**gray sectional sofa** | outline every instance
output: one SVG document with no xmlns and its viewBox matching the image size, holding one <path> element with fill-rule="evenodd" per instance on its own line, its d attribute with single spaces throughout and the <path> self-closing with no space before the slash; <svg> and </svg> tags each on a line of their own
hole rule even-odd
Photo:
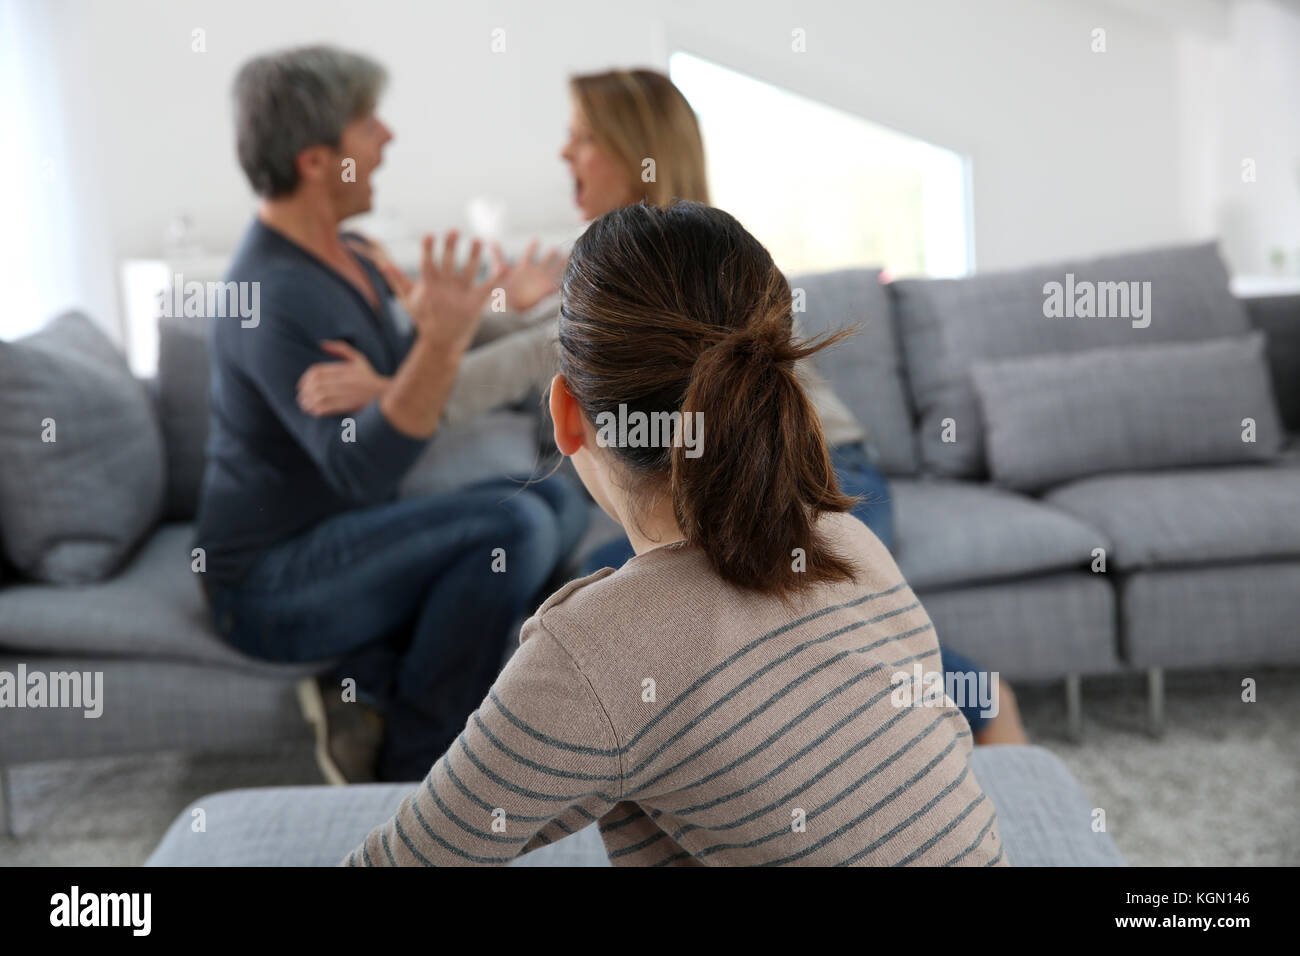
<svg viewBox="0 0 1300 956">
<path fill-rule="evenodd" d="M 1153 719 L 1157 720 L 1164 669 L 1300 662 L 1300 461 L 1293 438 L 1300 430 L 1300 297 L 1237 301 L 1215 247 L 1205 244 L 951 280 L 906 280 L 882 284 L 875 269 L 792 277 L 810 334 L 863 320 L 863 332 L 820 356 L 821 369 L 869 430 L 892 485 L 899 564 L 933 618 L 942 641 L 1014 681 L 1065 681 L 1072 728 L 1079 732 L 1081 677 L 1129 670 L 1149 674 Z M 44 760 L 158 750 L 241 752 L 307 736 L 292 686 L 309 669 L 253 662 L 222 644 L 209 625 L 191 566 L 191 527 L 206 429 L 206 348 L 200 320 L 163 320 L 158 381 L 152 386 L 166 480 L 161 520 L 108 578 L 66 586 L 0 577 L 0 668 L 103 671 L 106 708 L 96 720 L 68 710 L 9 710 L 0 739 L 0 768 Z M 1149 282 L 1147 325 L 1124 317 L 1056 318 L 1045 315 L 1045 285 L 1071 282 Z M 463 473 L 439 476 L 442 486 L 534 455 L 536 431 L 516 413 L 505 414 L 486 442 L 442 455 Z M 1254 442 L 1241 441 L 1242 419 L 1254 421 Z M 1134 371 L 1132 353 L 1149 365 Z M 1262 329 L 1260 345 L 1243 341 Z"/>
<path fill-rule="evenodd" d="M 1160 729 L 1164 670 L 1300 661 L 1300 297 L 1236 300 L 1216 245 L 1205 243 L 949 280 L 902 280 L 883 285 L 867 270 L 793 278 L 805 291 L 810 333 L 865 318 L 863 333 L 820 359 L 820 366 L 873 436 L 892 484 L 899 564 L 931 615 L 942 641 L 1013 680 L 1065 679 L 1072 733 L 1080 733 L 1080 677 L 1127 670 L 1148 674 L 1152 728 Z M 1048 317 L 1045 288 L 1066 284 L 1144 282 L 1146 316 Z M 1244 418 L 1255 420 L 1254 442 L 1241 441 Z M 1262 355 L 1250 356 L 1252 334 L 1260 333 Z"/>
</svg>

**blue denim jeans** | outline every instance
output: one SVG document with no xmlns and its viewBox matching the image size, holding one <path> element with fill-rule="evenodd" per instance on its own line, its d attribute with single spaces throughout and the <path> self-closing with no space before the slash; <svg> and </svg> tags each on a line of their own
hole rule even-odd
<svg viewBox="0 0 1300 956">
<path fill-rule="evenodd" d="M 385 711 L 386 728 L 379 773 L 386 780 L 419 780 L 454 741 L 496 677 L 513 625 L 534 611 L 548 582 L 582 536 L 589 516 L 586 498 L 565 476 L 555 475 L 527 486 L 505 479 L 446 494 L 407 499 L 345 512 L 263 553 L 236 587 L 214 587 L 208 600 L 219 633 L 232 645 L 253 657 L 280 662 L 332 661 L 334 678 L 353 677 L 361 698 Z"/>
<path fill-rule="evenodd" d="M 894 521 L 887 480 L 872 461 L 872 454 L 861 442 L 835 446 L 830 449 L 830 457 L 843 494 L 859 498 L 851 513 L 875 533 L 887 550 L 894 551 Z"/>
</svg>

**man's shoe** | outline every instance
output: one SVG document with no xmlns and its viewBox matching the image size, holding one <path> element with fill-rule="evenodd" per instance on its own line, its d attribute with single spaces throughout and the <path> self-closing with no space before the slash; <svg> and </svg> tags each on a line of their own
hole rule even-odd
<svg viewBox="0 0 1300 956">
<path fill-rule="evenodd" d="M 297 690 L 302 715 L 312 726 L 316 738 L 315 753 L 317 762 L 326 780 L 334 785 L 377 781 L 378 756 L 383 738 L 384 722 L 379 714 L 363 703 L 344 701 L 339 687 L 324 677 L 310 677 L 298 681 Z"/>
</svg>

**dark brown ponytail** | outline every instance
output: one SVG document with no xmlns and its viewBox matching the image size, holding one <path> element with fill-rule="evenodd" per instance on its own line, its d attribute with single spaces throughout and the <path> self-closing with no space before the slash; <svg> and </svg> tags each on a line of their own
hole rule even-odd
<svg viewBox="0 0 1300 956">
<path fill-rule="evenodd" d="M 574 246 L 564 281 L 559 335 L 560 369 L 574 397 L 594 423 L 624 404 L 629 412 L 703 414 L 703 447 L 693 456 L 682 442 L 656 447 L 618 445 L 610 449 L 637 484 L 633 495 L 670 494 L 676 518 L 688 544 L 700 547 L 723 579 L 744 588 L 786 596 L 815 583 L 852 578 L 856 568 L 813 533 L 819 513 L 849 511 L 854 501 L 840 492 L 816 412 L 798 379 L 796 363 L 848 334 L 847 330 L 817 341 L 793 342 L 791 289 L 765 249 L 729 214 L 694 202 L 678 202 L 664 209 L 642 204 L 616 210 L 596 220 Z"/>
</svg>

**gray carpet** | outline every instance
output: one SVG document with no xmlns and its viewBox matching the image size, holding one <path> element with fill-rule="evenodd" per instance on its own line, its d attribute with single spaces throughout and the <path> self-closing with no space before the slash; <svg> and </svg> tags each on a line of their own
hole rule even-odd
<svg viewBox="0 0 1300 956">
<path fill-rule="evenodd" d="M 1031 739 L 1058 754 L 1077 777 L 1094 806 L 1105 808 L 1108 828 L 1132 865 L 1298 865 L 1300 854 L 1300 669 L 1258 669 L 1171 675 L 1167 681 L 1167 731 L 1161 740 L 1145 734 L 1145 684 L 1141 677 L 1093 679 L 1084 681 L 1085 739 L 1077 746 L 1064 740 L 1064 696 L 1060 685 L 1016 688 Z M 174 816 L 192 800 L 207 793 L 238 787 L 321 783 L 308 747 L 290 751 L 241 757 L 150 756 L 36 765 L 12 770 L 13 812 L 20 839 L 0 836 L 0 865 L 135 865 L 144 861 Z M 1247 675 L 1258 683 L 1258 703 L 1241 702 L 1240 682 Z"/>
</svg>

